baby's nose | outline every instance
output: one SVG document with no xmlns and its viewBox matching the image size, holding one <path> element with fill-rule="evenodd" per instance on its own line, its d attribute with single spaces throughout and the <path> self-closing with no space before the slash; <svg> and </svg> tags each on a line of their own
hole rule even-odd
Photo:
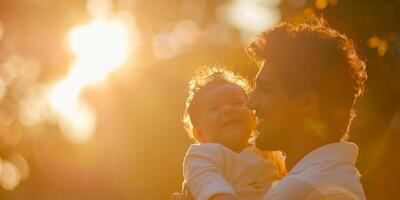
<svg viewBox="0 0 400 200">
<path fill-rule="evenodd" d="M 221 110 L 221 115 L 224 116 L 229 115 L 235 112 L 235 107 L 230 105 L 225 105 Z"/>
</svg>

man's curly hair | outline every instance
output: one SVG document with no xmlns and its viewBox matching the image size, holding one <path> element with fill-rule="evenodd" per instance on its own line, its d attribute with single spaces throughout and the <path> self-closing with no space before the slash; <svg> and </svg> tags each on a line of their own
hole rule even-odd
<svg viewBox="0 0 400 200">
<path fill-rule="evenodd" d="M 213 66 L 209 67 L 205 66 L 206 67 L 202 67 L 195 71 L 189 82 L 188 92 L 189 94 L 186 100 L 185 106 L 185 110 L 183 116 L 183 120 L 184 126 L 190 138 L 197 142 L 197 141 L 193 133 L 193 127 L 196 123 L 196 110 L 198 106 L 198 99 L 204 92 L 216 87 L 216 86 L 227 83 L 234 84 L 242 88 L 246 95 L 248 96 L 250 92 L 251 88 L 249 83 L 247 79 L 232 71 L 224 67 L 220 66 Z"/>
<path fill-rule="evenodd" d="M 321 18 L 313 18 L 308 21 L 300 24 L 282 23 L 260 34 L 246 49 L 247 54 L 257 62 L 265 62 L 264 66 L 276 69 L 279 77 L 288 91 L 289 96 L 294 96 L 302 91 L 313 90 L 318 93 L 320 100 L 322 118 L 333 131 L 341 135 L 334 135 L 333 138 L 340 138 L 347 135 L 351 122 L 355 115 L 354 106 L 357 99 L 364 91 L 364 83 L 367 78 L 365 62 L 357 56 L 355 47 L 351 40 L 344 35 L 329 27 L 326 21 Z"/>
</svg>

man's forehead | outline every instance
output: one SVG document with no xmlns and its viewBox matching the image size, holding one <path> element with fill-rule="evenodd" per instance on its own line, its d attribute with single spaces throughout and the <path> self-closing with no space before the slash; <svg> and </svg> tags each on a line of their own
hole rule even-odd
<svg viewBox="0 0 400 200">
<path fill-rule="evenodd" d="M 271 82 L 272 80 L 271 68 L 267 66 L 266 62 L 264 62 L 266 61 L 262 62 L 260 69 L 256 77 L 256 83 L 264 83 Z"/>
</svg>

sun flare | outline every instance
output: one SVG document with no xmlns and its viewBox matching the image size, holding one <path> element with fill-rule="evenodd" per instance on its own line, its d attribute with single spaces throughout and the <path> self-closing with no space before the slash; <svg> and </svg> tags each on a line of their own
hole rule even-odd
<svg viewBox="0 0 400 200">
<path fill-rule="evenodd" d="M 75 143 L 82 143 L 88 140 L 94 131 L 95 123 L 95 116 L 85 103 L 79 99 L 79 95 L 82 88 L 93 84 L 106 78 L 108 74 L 120 66 L 126 61 L 128 45 L 128 34 L 124 25 L 117 21 L 95 21 L 89 24 L 77 27 L 71 30 L 69 34 L 69 44 L 72 51 L 76 56 L 76 59 L 68 74 L 65 79 L 57 83 L 53 88 L 50 94 L 50 103 L 52 110 L 56 112 L 59 117 L 63 131 L 70 140 Z"/>
</svg>

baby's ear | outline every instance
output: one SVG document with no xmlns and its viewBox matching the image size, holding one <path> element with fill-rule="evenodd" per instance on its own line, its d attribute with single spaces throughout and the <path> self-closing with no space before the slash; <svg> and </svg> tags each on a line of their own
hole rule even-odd
<svg viewBox="0 0 400 200">
<path fill-rule="evenodd" d="M 193 127 L 193 134 L 196 140 L 200 143 L 205 143 L 207 142 L 205 137 L 202 133 L 200 129 L 197 127 Z"/>
</svg>

